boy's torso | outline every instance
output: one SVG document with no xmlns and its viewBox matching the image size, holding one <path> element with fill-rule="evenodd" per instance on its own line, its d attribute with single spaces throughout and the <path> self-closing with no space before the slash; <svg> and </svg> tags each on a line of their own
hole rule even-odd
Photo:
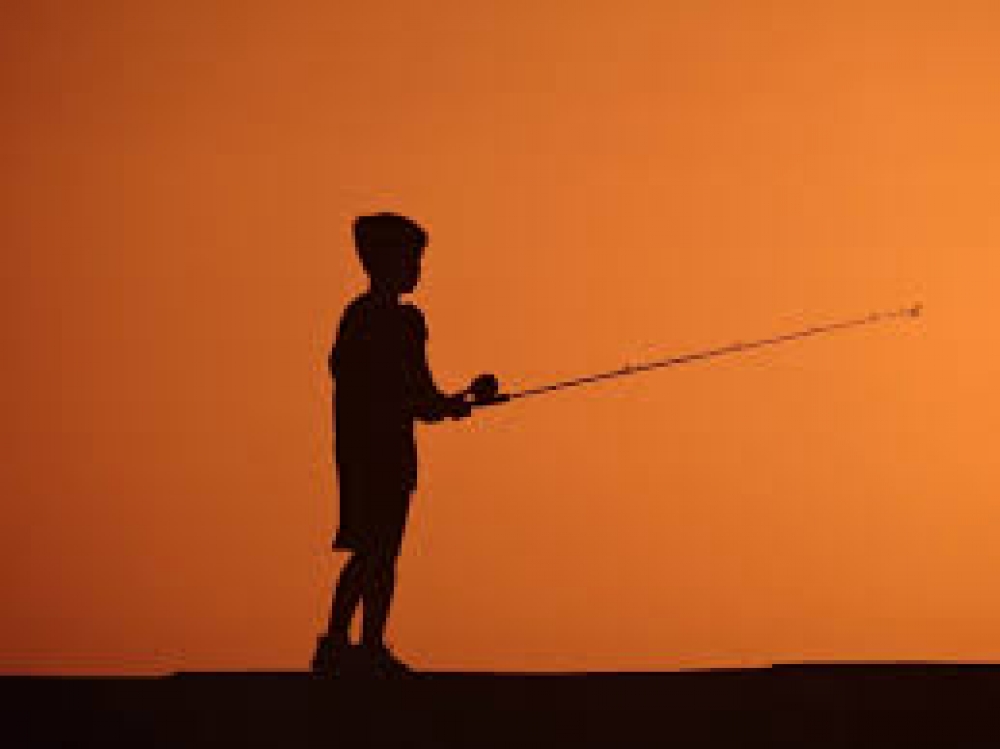
<svg viewBox="0 0 1000 749">
<path fill-rule="evenodd" d="M 408 401 L 406 373 L 420 351 L 425 334 L 421 315 L 416 308 L 393 300 L 379 300 L 367 293 L 354 301 L 345 310 L 330 358 L 330 369 L 335 385 L 334 401 L 337 463 L 342 485 L 356 478 L 367 484 L 377 481 L 412 489 L 416 482 L 416 452 L 412 410 Z"/>
</svg>

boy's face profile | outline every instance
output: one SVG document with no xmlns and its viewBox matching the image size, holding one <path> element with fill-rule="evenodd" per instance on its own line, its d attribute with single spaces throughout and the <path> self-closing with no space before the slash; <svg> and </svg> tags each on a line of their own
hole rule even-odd
<svg viewBox="0 0 1000 749">
<path fill-rule="evenodd" d="M 404 294 L 413 292 L 419 283 L 422 267 L 422 253 L 418 251 L 407 252 L 401 253 L 400 271 L 398 279 L 398 293 Z"/>
</svg>

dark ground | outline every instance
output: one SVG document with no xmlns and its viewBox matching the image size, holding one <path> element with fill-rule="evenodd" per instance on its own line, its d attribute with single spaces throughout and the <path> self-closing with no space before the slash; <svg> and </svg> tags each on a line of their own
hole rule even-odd
<svg viewBox="0 0 1000 749">
<path fill-rule="evenodd" d="M 1000 665 L 832 664 L 747 669 L 656 673 L 608 673 L 535 675 L 459 673 L 428 673 L 407 681 L 354 681 L 323 679 L 299 672 L 187 673 L 158 678 L 0 677 L 0 747 L 64 746 L 197 747 L 245 746 L 305 747 L 398 746 L 440 747 L 605 746 L 721 747 L 774 746 L 808 749 L 827 747 L 1000 747 Z"/>
</svg>

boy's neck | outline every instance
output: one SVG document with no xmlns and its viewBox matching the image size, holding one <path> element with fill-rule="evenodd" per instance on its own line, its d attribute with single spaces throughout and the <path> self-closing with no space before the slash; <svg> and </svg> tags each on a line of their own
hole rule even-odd
<svg viewBox="0 0 1000 749">
<path fill-rule="evenodd" d="M 368 291 L 371 296 L 383 301 L 398 302 L 401 296 L 399 292 L 391 288 L 375 284 L 371 284 Z"/>
</svg>

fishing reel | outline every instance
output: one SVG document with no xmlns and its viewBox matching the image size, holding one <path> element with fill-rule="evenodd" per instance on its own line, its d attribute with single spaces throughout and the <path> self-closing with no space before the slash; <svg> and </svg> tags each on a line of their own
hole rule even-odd
<svg viewBox="0 0 1000 749">
<path fill-rule="evenodd" d="M 470 404 L 474 407 L 496 405 L 508 401 L 510 396 L 500 393 L 499 379 L 494 375 L 488 373 L 477 376 L 463 394 L 471 397 Z"/>
</svg>

